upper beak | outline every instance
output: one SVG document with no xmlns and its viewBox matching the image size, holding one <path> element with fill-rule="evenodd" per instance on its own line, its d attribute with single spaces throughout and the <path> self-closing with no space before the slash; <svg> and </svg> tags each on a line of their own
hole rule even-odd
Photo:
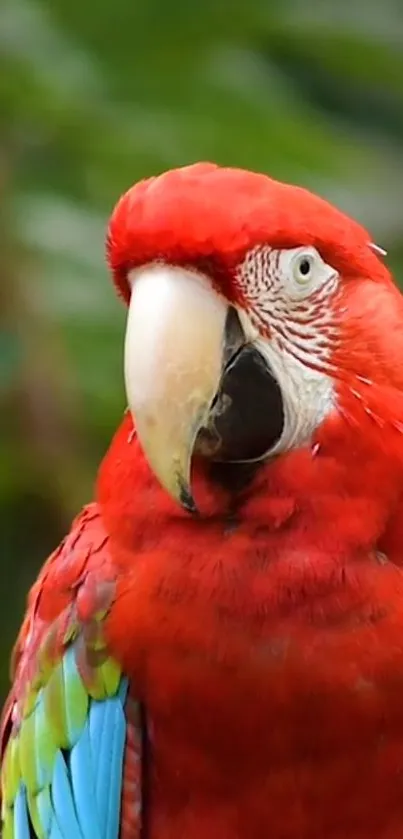
<svg viewBox="0 0 403 839">
<path fill-rule="evenodd" d="M 268 361 L 264 343 L 247 316 L 230 305 L 213 289 L 208 279 L 194 271 L 154 263 L 132 273 L 132 292 L 128 317 L 125 350 L 125 377 L 128 402 L 135 421 L 138 438 L 153 471 L 167 492 L 190 512 L 197 512 L 190 488 L 190 472 L 193 451 L 223 462 L 258 462 L 265 458 L 280 438 L 284 427 L 284 408 L 281 390 Z"/>
<path fill-rule="evenodd" d="M 134 417 L 138 438 L 153 471 L 167 492 L 189 511 L 197 512 L 190 488 L 190 474 L 192 453 L 199 430 L 206 425 L 213 400 L 219 387 L 224 361 L 224 338 L 228 307 L 228 303 L 214 291 L 206 278 L 192 271 L 155 263 L 132 273 L 132 291 L 127 324 L 125 347 L 125 381 L 129 407 Z"/>
</svg>

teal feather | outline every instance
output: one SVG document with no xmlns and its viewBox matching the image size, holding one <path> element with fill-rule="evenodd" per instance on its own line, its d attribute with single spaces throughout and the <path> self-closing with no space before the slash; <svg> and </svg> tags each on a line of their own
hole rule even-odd
<svg viewBox="0 0 403 839">
<path fill-rule="evenodd" d="M 61 832 L 60 831 L 59 827 L 55 818 L 54 818 L 52 822 L 51 831 L 49 837 L 49 839 L 68 839 L 68 837 L 67 836 L 63 836 Z"/>
<path fill-rule="evenodd" d="M 53 814 L 49 786 L 45 786 L 38 794 L 36 797 L 36 807 L 39 821 L 41 825 L 43 834 L 47 837 L 49 836 L 50 832 Z"/>
<path fill-rule="evenodd" d="M 30 833 L 26 793 L 24 786 L 21 784 L 16 797 L 14 805 L 14 833 L 15 839 L 30 839 Z"/>
<path fill-rule="evenodd" d="M 116 809 L 113 805 L 113 801 L 120 800 L 122 780 L 122 774 L 112 768 L 119 764 L 124 746 L 125 729 L 123 708 L 128 685 L 123 682 L 119 695 L 105 703 L 93 703 L 90 719 L 95 715 L 99 731 L 104 734 L 99 738 L 100 748 L 98 755 L 96 778 L 96 793 L 97 809 L 100 815 L 100 823 L 105 826 L 105 838 L 115 834 L 117 827 L 114 823 Z"/>
<path fill-rule="evenodd" d="M 118 836 L 119 830 L 119 814 L 116 805 L 116 801 L 120 801 L 123 781 L 123 773 L 118 771 L 124 750 L 125 732 L 124 711 L 119 697 L 115 697 L 110 703 L 111 714 L 108 727 L 108 733 L 111 734 L 111 746 L 109 758 L 110 768 L 111 766 L 108 796 L 104 796 L 107 803 L 107 817 L 104 822 L 105 826 L 104 839 L 109 839 L 110 836 Z"/>
<path fill-rule="evenodd" d="M 84 839 L 77 817 L 69 775 L 62 753 L 59 751 L 56 758 L 52 782 L 52 793 L 53 805 L 55 816 L 54 822 L 56 822 L 62 839 Z"/>
<path fill-rule="evenodd" d="M 95 783 L 95 791 L 97 808 L 100 815 L 100 821 L 102 825 L 105 822 L 106 814 L 109 773 L 109 769 L 106 757 L 108 747 L 106 734 L 107 728 L 107 706 L 105 702 L 93 701 L 91 712 L 89 719 L 89 729 L 91 752 L 94 758 L 98 757 L 98 762 Z"/>
<path fill-rule="evenodd" d="M 93 839 L 101 839 L 101 834 L 99 820 L 99 813 L 96 806 L 95 789 L 95 783 L 96 763 L 92 761 L 90 745 L 89 728 L 87 720 L 79 739 L 71 751 L 70 758 L 70 771 L 72 782 L 73 794 L 78 818 L 83 836 Z M 108 704 L 113 700 L 107 699 L 104 704 Z M 109 731 L 105 734 L 110 735 Z"/>
</svg>

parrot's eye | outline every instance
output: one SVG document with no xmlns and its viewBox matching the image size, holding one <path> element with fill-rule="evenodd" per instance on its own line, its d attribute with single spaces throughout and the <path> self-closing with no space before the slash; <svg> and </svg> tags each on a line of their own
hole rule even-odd
<svg viewBox="0 0 403 839">
<path fill-rule="evenodd" d="M 291 259 L 289 269 L 292 281 L 296 286 L 297 290 L 306 291 L 312 286 L 319 277 L 323 263 L 318 253 L 313 249 L 298 249 L 290 253 Z"/>
<path fill-rule="evenodd" d="M 312 272 L 312 263 L 313 265 L 312 255 L 304 254 L 299 256 L 296 262 L 295 270 L 294 275 L 297 282 L 304 283 L 308 280 Z"/>
<path fill-rule="evenodd" d="M 290 300 L 300 301 L 323 286 L 328 280 L 337 276 L 337 272 L 330 266 L 326 264 L 317 250 L 313 247 L 302 247 L 294 249 L 288 249 L 281 251 L 278 265 L 279 275 L 282 279 L 284 289 L 289 296 Z"/>
</svg>

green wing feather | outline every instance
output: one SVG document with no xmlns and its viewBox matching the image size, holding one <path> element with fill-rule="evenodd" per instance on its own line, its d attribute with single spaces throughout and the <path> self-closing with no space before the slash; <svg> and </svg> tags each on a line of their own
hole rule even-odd
<svg viewBox="0 0 403 839">
<path fill-rule="evenodd" d="M 38 839 L 74 839 L 89 836 L 93 839 L 117 836 L 122 776 L 124 741 L 126 733 L 125 708 L 127 683 L 117 662 L 109 655 L 104 636 L 105 618 L 115 595 L 115 582 L 108 566 L 88 568 L 88 552 L 85 556 L 85 566 L 76 544 L 95 517 L 84 514 L 72 532 L 72 539 L 56 555 L 56 563 L 48 565 L 33 592 L 20 643 L 15 685 L 11 697 L 1 772 L 1 791 L 2 839 L 29 839 L 29 819 Z M 46 586 L 46 607 L 61 591 L 52 589 L 56 572 L 63 578 L 61 608 L 52 620 L 44 620 L 48 615 L 46 608 L 41 611 L 40 599 Z M 82 783 L 81 768 L 90 754 L 93 778 Z M 110 753 L 98 760 L 104 736 L 112 742 Z M 77 801 L 83 785 L 89 801 L 95 797 L 90 815 L 85 800 Z M 93 811 L 98 814 L 98 830 L 88 826 Z M 67 776 L 72 790 L 70 813 L 65 784 Z M 76 761 L 73 775 L 71 756 L 80 749 L 80 762 Z M 100 526 L 96 520 L 98 542 L 104 551 L 105 540 L 99 537 Z M 110 787 L 114 796 L 114 803 L 105 804 Z M 75 582 L 70 563 L 75 562 L 74 572 L 79 572 L 79 580 Z M 114 758 L 113 775 L 108 778 L 109 765 Z M 109 729 L 105 730 L 106 709 L 109 716 Z M 58 811 L 55 802 L 58 792 L 61 803 Z M 60 812 L 65 822 L 61 829 Z"/>
</svg>

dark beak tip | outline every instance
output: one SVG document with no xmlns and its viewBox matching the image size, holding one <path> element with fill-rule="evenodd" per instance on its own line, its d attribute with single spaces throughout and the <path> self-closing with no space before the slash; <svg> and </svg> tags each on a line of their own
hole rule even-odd
<svg viewBox="0 0 403 839">
<path fill-rule="evenodd" d="M 179 500 L 182 507 L 189 513 L 194 515 L 198 515 L 199 511 L 196 505 L 190 490 L 186 485 L 182 484 L 180 488 L 179 496 Z"/>
</svg>

